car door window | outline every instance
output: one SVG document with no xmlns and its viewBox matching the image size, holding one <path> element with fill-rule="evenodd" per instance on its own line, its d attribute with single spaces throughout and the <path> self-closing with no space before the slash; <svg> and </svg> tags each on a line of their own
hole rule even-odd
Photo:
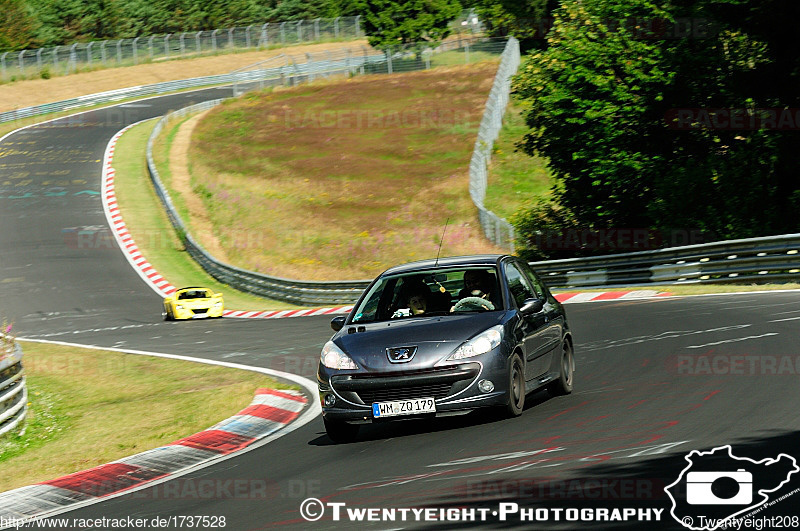
<svg viewBox="0 0 800 531">
<path fill-rule="evenodd" d="M 541 281 L 532 270 L 529 265 L 525 264 L 522 268 L 524 273 L 530 284 L 532 286 L 537 298 L 541 299 L 545 299 L 545 292 L 544 287 Z"/>
<path fill-rule="evenodd" d="M 531 287 L 527 279 L 519 269 L 513 264 L 507 264 L 505 267 L 506 271 L 506 275 L 510 291 L 518 307 L 522 307 L 524 300 L 535 297 L 535 293 Z"/>
</svg>

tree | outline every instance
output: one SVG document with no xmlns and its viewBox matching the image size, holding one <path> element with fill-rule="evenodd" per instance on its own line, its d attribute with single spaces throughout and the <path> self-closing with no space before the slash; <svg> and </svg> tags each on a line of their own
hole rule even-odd
<svg viewBox="0 0 800 531">
<path fill-rule="evenodd" d="M 297 20 L 310 20 L 318 18 L 327 18 L 336 15 L 334 8 L 330 0 L 281 0 L 278 4 L 276 8 L 272 13 L 271 18 L 276 21 Z"/>
<path fill-rule="evenodd" d="M 25 49 L 30 45 L 33 39 L 33 21 L 28 12 L 22 0 L 0 0 L 0 52 Z"/>
<path fill-rule="evenodd" d="M 461 7 L 457 0 L 367 0 L 362 3 L 363 25 L 371 46 L 385 49 L 422 41 L 437 43 L 449 35 L 448 23 L 461 13 Z"/>
<path fill-rule="evenodd" d="M 785 0 L 775 0 L 754 6 L 742 0 L 678 1 L 664 5 L 646 0 L 569 0 L 556 12 L 547 50 L 531 54 L 515 82 L 517 94 L 533 102 L 526 120 L 531 129 L 520 146 L 526 151 L 546 156 L 556 181 L 554 206 L 534 208 L 529 215 L 518 216 L 528 233 L 532 224 L 548 225 L 548 213 L 559 212 L 555 226 L 567 219 L 583 228 L 648 228 L 662 231 L 698 229 L 725 239 L 797 231 L 800 220 L 800 185 L 795 176 L 800 157 L 800 143 L 797 132 L 750 128 L 714 127 L 707 118 L 719 110 L 800 108 L 800 51 L 790 21 L 800 13 L 797 6 Z M 706 121 L 693 119 L 683 127 L 675 119 L 675 112 L 705 111 Z M 695 24 L 688 33 L 681 30 L 681 20 Z"/>
</svg>

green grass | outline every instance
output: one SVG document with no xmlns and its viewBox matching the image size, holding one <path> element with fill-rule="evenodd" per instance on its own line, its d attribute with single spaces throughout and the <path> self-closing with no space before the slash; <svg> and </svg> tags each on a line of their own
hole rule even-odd
<svg viewBox="0 0 800 531">
<path fill-rule="evenodd" d="M 508 107 L 498 139 L 495 143 L 489 170 L 489 176 L 485 206 L 499 216 L 508 220 L 518 210 L 533 198 L 548 198 L 553 183 L 546 167 L 546 161 L 540 157 L 531 157 L 516 148 L 516 143 L 520 141 L 529 129 L 524 120 L 524 114 L 528 105 L 512 101 Z"/>
<path fill-rule="evenodd" d="M 24 342 L 24 363 L 29 393 L 29 415 L 22 425 L 0 440 L 0 492 L 89 468 L 166 444 L 210 427 L 246 407 L 259 387 L 292 388 L 296 386 L 282 384 L 262 374 L 183 361 L 64 346 Z"/>
<path fill-rule="evenodd" d="M 326 81 L 253 95 L 216 107 L 197 125 L 190 148 L 190 166 L 195 189 L 202 190 L 205 209 L 228 257 L 240 267 L 277 276 L 315 280 L 367 279 L 396 263 L 435 256 L 445 220 L 451 220 L 441 255 L 445 256 L 499 251 L 480 235 L 476 211 L 468 195 L 468 165 L 481 115 L 497 66 L 495 61 L 387 76 L 360 76 L 342 81 Z M 231 234 L 238 231 L 254 234 L 265 242 L 264 247 L 235 247 Z"/>
<path fill-rule="evenodd" d="M 288 309 L 297 307 L 285 303 L 262 298 L 238 291 L 213 279 L 186 253 L 173 229 L 155 192 L 147 172 L 144 154 L 147 140 L 156 123 L 155 119 L 130 128 L 118 141 L 114 159 L 115 174 L 115 187 L 118 203 L 127 227 L 142 253 L 158 272 L 175 286 L 202 285 L 224 293 L 226 308 L 245 310 Z M 171 192 L 174 201 L 176 195 Z"/>
</svg>

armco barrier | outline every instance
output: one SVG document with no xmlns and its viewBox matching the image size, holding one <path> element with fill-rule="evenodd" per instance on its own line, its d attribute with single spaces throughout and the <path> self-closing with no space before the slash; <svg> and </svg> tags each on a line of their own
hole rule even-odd
<svg viewBox="0 0 800 531">
<path fill-rule="evenodd" d="M 645 284 L 651 283 L 670 284 L 699 283 L 770 282 L 800 281 L 800 233 L 757 238 L 723 241 L 706 244 L 683 246 L 654 250 L 595 257 L 535 262 L 530 263 L 542 276 L 543 280 L 550 286 L 571 286 L 578 287 Z"/>
<path fill-rule="evenodd" d="M 23 353 L 19 344 L 15 343 L 9 351 L 5 351 L 0 345 L 0 436 L 14 429 L 23 421 L 27 413 L 27 393 L 25 376 L 22 364 Z"/>
</svg>

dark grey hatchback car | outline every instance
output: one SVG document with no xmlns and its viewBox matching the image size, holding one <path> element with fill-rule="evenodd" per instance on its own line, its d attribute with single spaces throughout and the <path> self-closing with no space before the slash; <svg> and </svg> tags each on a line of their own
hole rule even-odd
<svg viewBox="0 0 800 531">
<path fill-rule="evenodd" d="M 521 415 L 527 394 L 544 386 L 559 395 L 572 392 L 574 366 L 573 343 L 564 310 L 526 262 L 508 255 L 479 255 L 415 262 L 388 269 L 371 283 L 348 316 L 335 317 L 330 325 L 336 332 L 323 348 L 318 371 L 318 385 L 326 431 L 333 441 L 349 441 L 357 435 L 360 424 L 403 419 L 464 414 L 477 408 L 493 406 L 508 416 Z"/>
</svg>

